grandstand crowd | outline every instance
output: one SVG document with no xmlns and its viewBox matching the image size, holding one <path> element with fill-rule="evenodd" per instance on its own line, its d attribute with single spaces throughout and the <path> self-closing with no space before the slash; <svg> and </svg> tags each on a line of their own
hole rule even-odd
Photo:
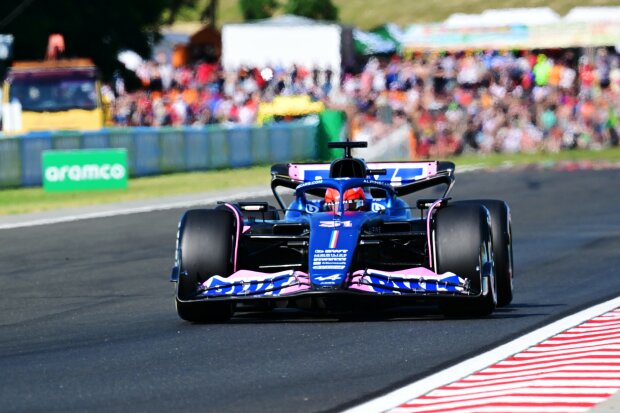
<svg viewBox="0 0 620 413">
<path fill-rule="evenodd" d="M 243 68 L 234 72 L 225 71 L 217 64 L 202 63 L 174 68 L 163 59 L 146 62 L 136 72 L 144 87 L 129 94 L 120 79 L 105 88 L 105 95 L 111 103 L 114 124 L 121 126 L 200 126 L 210 124 L 255 124 L 259 104 L 280 95 L 307 95 L 331 108 L 346 111 L 353 139 L 380 139 L 402 125 L 409 125 L 417 157 L 445 156 L 465 152 L 527 152 L 540 150 L 555 151 L 566 148 L 601 148 L 618 145 L 620 100 L 620 56 L 612 49 L 600 48 L 588 56 L 568 50 L 545 53 L 497 51 L 446 53 L 419 53 L 407 58 L 397 57 L 370 58 L 359 73 L 347 73 L 337 77 L 330 71 L 298 67 L 287 70 L 280 68 Z"/>
</svg>

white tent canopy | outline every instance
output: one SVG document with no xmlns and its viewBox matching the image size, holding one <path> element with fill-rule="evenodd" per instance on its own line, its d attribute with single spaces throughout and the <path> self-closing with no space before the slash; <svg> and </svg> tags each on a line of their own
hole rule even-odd
<svg viewBox="0 0 620 413">
<path fill-rule="evenodd" d="M 566 22 L 620 22 L 620 6 L 602 6 L 600 7 L 575 7 L 569 11 L 563 19 Z"/>
<path fill-rule="evenodd" d="M 266 26 L 264 25 L 273 26 L 300 26 L 317 25 L 322 23 L 315 20 L 301 16 L 291 15 L 283 15 L 279 16 L 276 16 L 269 18 L 243 24 L 257 25 Z"/>
<path fill-rule="evenodd" d="M 479 27 L 481 22 L 481 15 L 477 14 L 454 13 L 447 18 L 443 23 L 446 27 L 455 28 L 464 28 Z"/>
<path fill-rule="evenodd" d="M 298 16 L 284 15 L 251 23 L 225 24 L 222 30 L 222 62 L 225 69 L 230 70 L 235 70 L 242 66 L 263 67 L 272 66 L 281 66 L 288 69 L 295 64 L 304 66 L 308 68 L 331 69 L 334 73 L 339 73 L 343 62 L 349 58 L 344 52 L 350 49 L 352 54 L 353 46 L 352 31 L 335 23 L 317 21 Z"/>
<path fill-rule="evenodd" d="M 452 15 L 444 21 L 444 26 L 452 28 L 485 27 L 496 27 L 518 25 L 538 25 L 556 23 L 561 21 L 561 17 L 549 7 L 538 7 L 536 8 L 522 8 L 492 9 L 486 10 L 479 14 L 472 14 L 456 13 Z"/>
</svg>

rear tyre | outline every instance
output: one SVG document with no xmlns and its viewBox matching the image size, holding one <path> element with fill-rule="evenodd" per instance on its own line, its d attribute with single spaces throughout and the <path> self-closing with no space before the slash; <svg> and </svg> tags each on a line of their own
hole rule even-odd
<svg viewBox="0 0 620 413">
<path fill-rule="evenodd" d="M 483 293 L 483 271 L 486 267 L 490 277 L 486 293 L 478 297 L 458 299 L 442 303 L 441 310 L 446 316 L 475 317 L 481 317 L 490 315 L 496 307 L 496 291 L 495 278 L 493 273 L 492 240 L 489 211 L 481 205 L 477 204 L 451 204 L 437 211 L 435 218 L 436 260 L 438 273 L 452 272 L 463 278 L 469 280 L 471 290 L 477 293 Z"/>
<path fill-rule="evenodd" d="M 491 216 L 491 221 L 493 240 L 493 255 L 495 266 L 495 272 L 497 280 L 497 307 L 505 306 L 511 303 L 513 298 L 513 257 L 512 244 L 511 215 L 509 206 L 506 202 L 499 200 L 482 199 L 484 200 L 470 200 L 453 202 L 453 204 L 481 204 L 487 208 Z"/>
<path fill-rule="evenodd" d="M 176 306 L 178 315 L 184 320 L 196 322 L 223 321 L 230 319 L 234 311 L 234 305 L 228 301 L 216 301 L 212 302 L 196 301 L 190 301 L 196 296 L 199 285 L 215 274 L 224 277 L 232 274 L 235 233 L 235 219 L 232 213 L 226 210 L 213 210 L 198 209 L 187 211 L 182 217 L 179 229 L 179 253 L 180 273 L 177 287 Z"/>
</svg>

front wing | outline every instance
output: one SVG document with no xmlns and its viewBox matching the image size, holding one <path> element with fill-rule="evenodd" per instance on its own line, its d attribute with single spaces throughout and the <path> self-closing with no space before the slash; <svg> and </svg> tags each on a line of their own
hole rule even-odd
<svg viewBox="0 0 620 413">
<path fill-rule="evenodd" d="M 313 286 L 308 273 L 292 270 L 288 270 L 275 273 L 266 273 L 244 270 L 238 271 L 228 277 L 213 276 L 199 286 L 194 300 L 229 299 L 247 301 L 255 299 L 296 297 L 320 293 L 327 294 L 349 294 L 365 296 L 423 297 L 458 296 L 464 297 L 478 295 L 470 290 L 469 281 L 449 272 L 438 274 L 424 267 L 415 267 L 408 269 L 391 272 L 372 269 L 361 270 L 350 273 L 342 287 L 327 289 Z"/>
</svg>

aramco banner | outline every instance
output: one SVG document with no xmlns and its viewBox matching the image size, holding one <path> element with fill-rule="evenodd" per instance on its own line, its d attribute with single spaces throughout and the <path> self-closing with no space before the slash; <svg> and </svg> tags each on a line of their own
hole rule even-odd
<svg viewBox="0 0 620 413">
<path fill-rule="evenodd" d="M 68 191 L 91 190 L 122 189 L 127 187 L 128 174 L 127 159 L 127 151 L 123 149 L 100 150 L 44 151 L 42 155 L 43 186 L 45 191 Z"/>
</svg>

